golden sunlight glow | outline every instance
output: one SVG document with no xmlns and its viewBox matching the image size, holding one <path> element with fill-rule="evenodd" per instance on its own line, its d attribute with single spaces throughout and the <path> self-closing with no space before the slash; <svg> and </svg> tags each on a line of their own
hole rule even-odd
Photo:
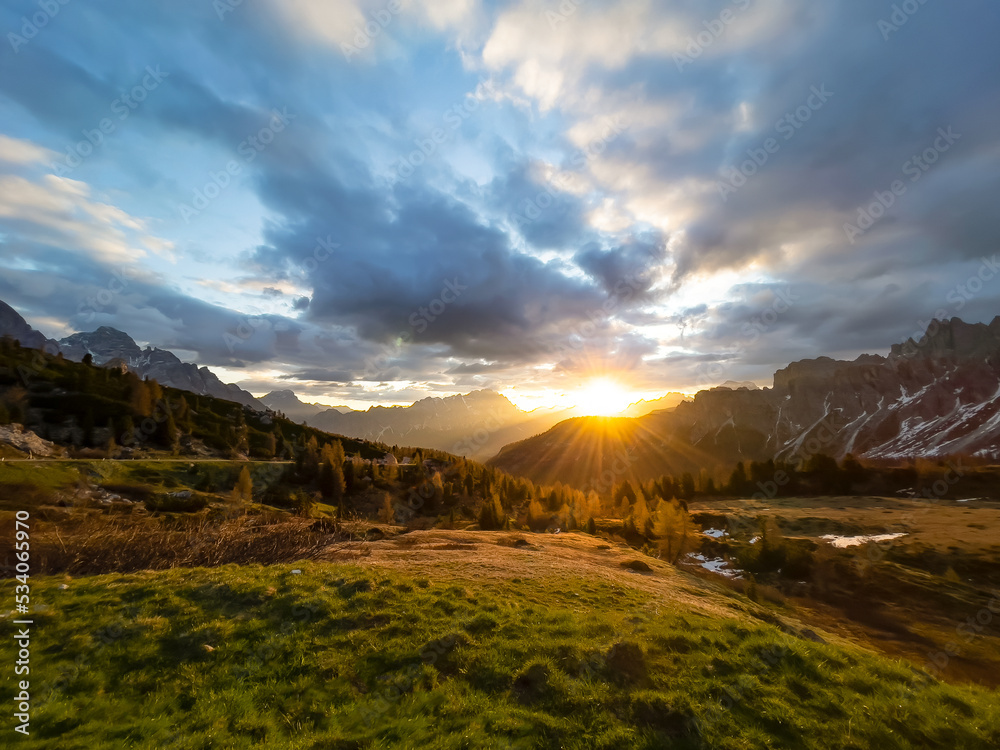
<svg viewBox="0 0 1000 750">
<path fill-rule="evenodd" d="M 576 406 L 582 416 L 609 416 L 618 414 L 627 408 L 632 402 L 631 394 L 612 378 L 599 378 L 590 381 L 584 389 L 575 394 Z"/>
</svg>

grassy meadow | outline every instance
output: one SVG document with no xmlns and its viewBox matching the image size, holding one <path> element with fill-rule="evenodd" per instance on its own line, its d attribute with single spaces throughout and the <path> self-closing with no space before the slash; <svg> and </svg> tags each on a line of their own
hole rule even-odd
<svg viewBox="0 0 1000 750">
<path fill-rule="evenodd" d="M 230 566 L 73 578 L 61 576 L 34 579 L 36 691 L 35 732 L 19 748 L 123 748 L 703 748 L 987 748 L 1000 744 L 1000 711 L 993 693 L 980 688 L 925 682 L 909 665 L 848 646 L 818 643 L 787 627 L 762 620 L 756 606 L 727 597 L 725 617 L 671 608 L 625 583 L 566 578 L 437 581 L 400 572 L 312 561 L 300 564 Z"/>
</svg>

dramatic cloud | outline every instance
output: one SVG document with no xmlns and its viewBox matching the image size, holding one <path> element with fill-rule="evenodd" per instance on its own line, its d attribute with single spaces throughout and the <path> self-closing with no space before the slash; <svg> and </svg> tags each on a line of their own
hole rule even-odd
<svg viewBox="0 0 1000 750">
<path fill-rule="evenodd" d="M 361 404 L 515 384 L 530 396 L 572 390 L 591 375 L 617 374 L 640 395 L 701 387 L 727 379 L 767 381 L 772 371 L 797 358 L 886 350 L 938 314 L 988 321 L 1000 308 L 1000 222 L 995 206 L 1000 187 L 999 7 L 973 2 L 906 4 L 631 0 L 624 2 L 373 0 L 141 4 L 117 0 L 65 5 L 42 27 L 31 26 L 35 3 L 17 0 L 0 8 L 0 118 L 0 295 L 53 336 L 112 324 L 143 342 L 184 351 L 258 391 L 289 385 L 308 397 Z"/>
</svg>

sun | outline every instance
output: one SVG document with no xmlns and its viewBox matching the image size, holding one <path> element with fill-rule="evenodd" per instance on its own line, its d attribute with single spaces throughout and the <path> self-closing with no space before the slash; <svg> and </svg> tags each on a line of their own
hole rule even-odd
<svg viewBox="0 0 1000 750">
<path fill-rule="evenodd" d="M 625 410 L 632 402 L 630 395 L 619 383 L 610 378 L 598 378 L 588 382 L 584 388 L 578 392 L 576 400 L 576 407 L 583 416 L 608 416 L 615 415 Z"/>
</svg>

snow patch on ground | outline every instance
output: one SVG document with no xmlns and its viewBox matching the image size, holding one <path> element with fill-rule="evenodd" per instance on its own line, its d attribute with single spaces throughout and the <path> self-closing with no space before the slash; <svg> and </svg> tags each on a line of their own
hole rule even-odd
<svg viewBox="0 0 1000 750">
<path fill-rule="evenodd" d="M 827 535 L 822 536 L 821 538 L 830 542 L 834 547 L 841 548 L 845 548 L 853 546 L 857 546 L 871 542 L 880 542 L 893 540 L 905 536 L 905 533 L 894 533 L 890 534 L 849 536 Z"/>
<path fill-rule="evenodd" d="M 717 539 L 727 536 L 729 535 L 725 530 L 713 529 L 709 529 L 702 532 L 705 535 Z"/>
<path fill-rule="evenodd" d="M 743 571 L 735 568 L 730 568 L 728 562 L 720 558 L 708 558 L 701 554 L 695 553 L 689 553 L 686 557 L 688 561 L 699 566 L 708 571 L 733 579 L 741 579 Z"/>
</svg>

